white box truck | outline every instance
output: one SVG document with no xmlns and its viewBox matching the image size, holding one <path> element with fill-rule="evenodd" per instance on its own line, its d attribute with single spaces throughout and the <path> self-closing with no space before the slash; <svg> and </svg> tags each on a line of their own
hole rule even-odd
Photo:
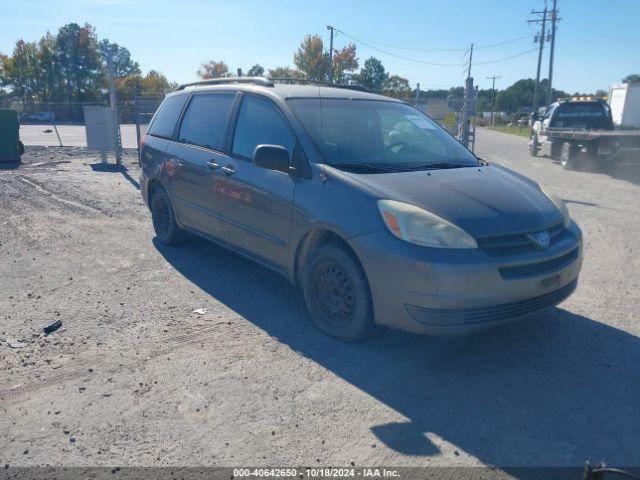
<svg viewBox="0 0 640 480">
<path fill-rule="evenodd" d="M 613 123 L 616 128 L 640 128 L 640 83 L 617 83 L 610 86 L 608 100 L 611 112 Z"/>
</svg>

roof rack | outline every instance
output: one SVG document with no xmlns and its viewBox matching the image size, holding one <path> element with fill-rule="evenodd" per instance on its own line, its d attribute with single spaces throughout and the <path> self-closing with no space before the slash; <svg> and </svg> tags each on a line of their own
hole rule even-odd
<svg viewBox="0 0 640 480">
<path fill-rule="evenodd" d="M 206 79 L 198 81 L 179 85 L 176 90 L 182 90 L 188 87 L 204 85 L 213 85 L 236 84 L 250 84 L 268 87 L 273 87 L 274 83 L 268 79 L 261 77 L 226 77 L 224 78 L 218 78 Z"/>
<path fill-rule="evenodd" d="M 304 79 L 292 77 L 272 77 L 268 79 L 275 83 L 302 84 L 307 84 L 321 86 L 344 89 L 348 89 L 370 93 L 370 90 L 366 88 L 359 85 L 334 84 L 307 79 Z"/>
<path fill-rule="evenodd" d="M 256 77 L 226 77 L 218 78 L 206 79 L 194 82 L 179 85 L 176 90 L 183 90 L 189 87 L 212 85 L 239 84 L 249 84 L 269 87 L 273 87 L 275 83 L 300 84 L 306 84 L 359 91 L 366 92 L 371 92 L 367 88 L 357 85 L 333 84 L 306 79 L 290 77 L 276 77 L 272 78 Z"/>
</svg>

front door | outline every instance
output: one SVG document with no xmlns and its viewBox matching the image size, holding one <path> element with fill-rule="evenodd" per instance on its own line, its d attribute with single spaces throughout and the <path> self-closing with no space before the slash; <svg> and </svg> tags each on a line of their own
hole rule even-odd
<svg viewBox="0 0 640 480">
<path fill-rule="evenodd" d="M 220 176 L 221 180 L 218 189 L 222 223 L 222 239 L 242 250 L 257 257 L 276 268 L 281 268 L 286 265 L 288 248 L 293 197 L 296 183 L 294 178 L 288 174 L 259 167 L 252 163 L 252 157 L 255 147 L 262 144 L 270 144 L 283 146 L 292 154 L 295 137 L 286 119 L 274 103 L 263 97 L 248 94 L 243 97 L 239 110 L 229 159 L 221 165 Z"/>
</svg>

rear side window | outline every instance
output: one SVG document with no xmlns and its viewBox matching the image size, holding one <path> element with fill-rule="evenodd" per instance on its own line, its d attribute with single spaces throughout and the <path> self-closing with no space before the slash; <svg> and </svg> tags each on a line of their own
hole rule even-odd
<svg viewBox="0 0 640 480">
<path fill-rule="evenodd" d="M 173 134 L 178 118 L 189 95 L 175 95 L 165 99 L 155 116 L 155 118 L 149 129 L 148 133 L 155 136 L 166 138 L 171 138 Z"/>
<path fill-rule="evenodd" d="M 282 115 L 270 101 L 252 96 L 245 96 L 242 103 L 238 117 L 234 138 L 232 151 L 235 156 L 246 159 L 251 159 L 256 145 L 267 144 L 279 145 L 287 149 L 291 155 L 293 149 L 294 137 Z"/>
<path fill-rule="evenodd" d="M 567 128 L 604 129 L 609 128 L 609 118 L 602 104 L 594 102 L 576 102 L 574 103 L 566 103 L 559 105 L 552 121 L 552 127 Z"/>
<path fill-rule="evenodd" d="M 234 98 L 234 94 L 206 94 L 202 95 L 195 95 L 191 101 L 184 116 L 180 130 L 179 137 L 179 141 L 217 150 L 222 150 L 229 114 Z"/>
</svg>

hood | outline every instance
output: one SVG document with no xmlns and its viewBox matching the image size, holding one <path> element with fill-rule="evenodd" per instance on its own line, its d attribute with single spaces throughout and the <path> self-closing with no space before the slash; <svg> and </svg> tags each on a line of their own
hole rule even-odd
<svg viewBox="0 0 640 480">
<path fill-rule="evenodd" d="M 554 205 L 540 190 L 538 185 L 525 177 L 502 167 L 491 165 L 490 166 L 377 174 L 365 174 L 345 173 L 353 180 L 360 184 L 380 199 L 391 199 L 411 204 L 429 211 L 462 228 L 476 238 L 490 236 L 506 235 L 544 229 L 562 221 L 562 215 Z"/>
</svg>

